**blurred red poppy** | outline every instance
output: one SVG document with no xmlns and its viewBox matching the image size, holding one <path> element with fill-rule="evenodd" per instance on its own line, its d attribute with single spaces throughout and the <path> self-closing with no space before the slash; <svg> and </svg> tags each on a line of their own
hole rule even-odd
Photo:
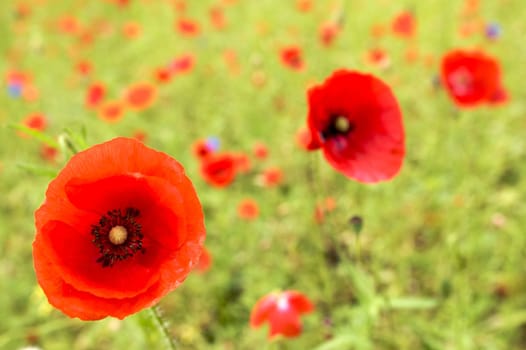
<svg viewBox="0 0 526 350">
<path fill-rule="evenodd" d="M 206 182 L 215 187 L 226 187 L 236 178 L 236 159 L 231 153 L 215 153 L 204 158 L 201 163 L 200 172 Z"/>
<path fill-rule="evenodd" d="M 264 159 L 268 157 L 268 153 L 269 153 L 267 146 L 262 142 L 258 141 L 253 146 L 253 153 L 256 158 L 260 159 Z"/>
<path fill-rule="evenodd" d="M 206 139 L 199 139 L 193 143 L 192 146 L 192 153 L 197 159 L 202 160 L 211 154 L 215 151 L 210 145 Z"/>
<path fill-rule="evenodd" d="M 131 85 L 127 90 L 124 95 L 124 99 L 126 102 L 127 107 L 133 110 L 141 111 L 146 109 L 153 105 L 156 100 L 157 96 L 157 90 L 156 86 L 150 83 L 146 82 L 142 82 Z"/>
<path fill-rule="evenodd" d="M 93 70 L 93 66 L 91 62 L 86 60 L 83 60 L 76 63 L 75 68 L 78 73 L 83 76 L 86 76 L 90 74 Z"/>
<path fill-rule="evenodd" d="M 117 100 L 115 101 L 109 101 L 105 102 L 101 105 L 99 107 L 97 111 L 99 117 L 103 120 L 111 123 L 116 122 L 122 119 L 124 115 L 125 111 L 125 106 L 123 102 Z"/>
<path fill-rule="evenodd" d="M 135 22 L 128 22 L 123 25 L 122 30 L 124 36 L 129 39 L 135 39 L 139 37 L 141 33 L 142 29 L 139 23 Z"/>
<path fill-rule="evenodd" d="M 170 82 L 172 77 L 172 73 L 171 70 L 166 67 L 158 67 L 155 71 L 154 75 L 156 80 L 160 83 L 166 83 Z"/>
<path fill-rule="evenodd" d="M 499 63 L 497 60 L 481 51 L 466 51 L 457 49 L 449 52 L 442 58 L 441 67 L 441 78 L 446 90 L 457 106 L 462 107 L 474 107 L 486 103 L 501 103 L 506 101 L 508 97 L 507 91 L 503 86 L 501 80 L 501 72 Z"/>
<path fill-rule="evenodd" d="M 238 216 L 243 219 L 250 220 L 252 220 L 258 217 L 259 213 L 259 209 L 258 205 L 256 201 L 250 198 L 247 198 L 242 200 L 239 204 L 237 208 Z"/>
<path fill-rule="evenodd" d="M 59 154 L 58 149 L 45 144 L 42 144 L 40 148 L 40 155 L 42 159 L 52 163 L 56 162 L 57 158 Z"/>
<path fill-rule="evenodd" d="M 323 84 L 312 88 L 308 92 L 308 98 L 309 108 L 307 122 L 312 138 L 309 149 L 322 148 L 325 157 L 331 166 L 348 177 L 364 183 L 372 183 L 388 180 L 395 176 L 400 170 L 405 154 L 405 138 L 401 112 L 395 97 L 387 85 L 374 76 L 353 71 L 343 70 L 337 70 Z"/>
<path fill-rule="evenodd" d="M 416 29 L 416 21 L 414 16 L 412 12 L 408 11 L 404 11 L 396 15 L 391 24 L 391 28 L 394 34 L 401 37 L 406 38 L 411 38 L 415 35 Z"/>
<path fill-rule="evenodd" d="M 184 18 L 180 18 L 176 23 L 176 28 L 178 32 L 184 36 L 189 37 L 194 37 L 200 34 L 200 28 L 199 24 L 195 21 L 190 19 Z"/>
<path fill-rule="evenodd" d="M 212 25 L 215 29 L 220 30 L 224 29 L 226 26 L 226 21 L 223 10 L 221 7 L 217 6 L 212 6 L 209 11 L 210 20 Z"/>
<path fill-rule="evenodd" d="M 283 180 L 283 173 L 281 169 L 277 167 L 270 167 L 266 169 L 265 169 L 262 174 L 262 182 L 263 186 L 268 187 L 273 187 L 279 185 Z"/>
<path fill-rule="evenodd" d="M 330 46 L 340 31 L 340 27 L 337 23 L 330 21 L 332 22 L 327 22 L 322 24 L 319 30 L 319 36 L 321 43 L 325 46 Z"/>
<path fill-rule="evenodd" d="M 47 119 L 45 115 L 41 113 L 33 113 L 29 115 L 23 120 L 23 124 L 27 127 L 38 131 L 44 131 L 47 127 L 48 123 Z"/>
<path fill-rule="evenodd" d="M 187 53 L 175 58 L 170 64 L 170 68 L 173 74 L 184 73 L 191 71 L 195 63 L 195 58 L 193 54 Z"/>
<path fill-rule="evenodd" d="M 382 69 L 385 69 L 389 67 L 391 63 L 388 53 L 384 50 L 379 48 L 373 48 L 368 51 L 366 55 L 366 62 L 372 65 Z"/>
<path fill-rule="evenodd" d="M 69 316 L 87 320 L 95 320 L 110 316 L 122 318 L 155 304 L 165 295 L 177 287 L 198 262 L 205 236 L 202 209 L 192 184 L 177 161 L 165 154 L 154 150 L 133 139 L 118 138 L 90 148 L 73 156 L 64 168 L 49 185 L 44 203 L 35 213 L 36 228 L 37 232 L 33 246 L 34 265 L 38 281 L 51 304 Z"/>
<path fill-rule="evenodd" d="M 265 322 L 270 323 L 269 338 L 281 335 L 287 337 L 295 337 L 300 335 L 302 331 L 300 316 L 314 311 L 314 306 L 310 300 L 303 294 L 297 291 L 289 290 L 290 291 L 277 292 L 266 295 L 257 302 L 252 310 L 250 318 L 250 325 L 254 328 L 261 326 Z"/>
<path fill-rule="evenodd" d="M 88 87 L 85 98 L 85 104 L 87 108 L 92 109 L 97 108 L 101 104 L 105 97 L 106 93 L 106 87 L 103 83 L 99 82 L 95 82 Z"/>
<path fill-rule="evenodd" d="M 302 52 L 300 48 L 296 46 L 288 46 L 281 49 L 280 55 L 282 63 L 287 67 L 299 71 L 304 68 L 304 63 L 302 57 Z"/>
</svg>

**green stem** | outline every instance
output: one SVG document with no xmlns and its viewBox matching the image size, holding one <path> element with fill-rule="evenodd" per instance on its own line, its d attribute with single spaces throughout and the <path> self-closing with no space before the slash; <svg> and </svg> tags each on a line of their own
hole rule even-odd
<svg viewBox="0 0 526 350">
<path fill-rule="evenodd" d="M 154 321 L 157 328 L 161 336 L 164 340 L 167 346 L 167 349 L 172 350 L 176 350 L 177 348 L 176 342 L 170 334 L 165 322 L 162 317 L 161 312 L 158 305 L 149 308 L 151 316 Z"/>
</svg>

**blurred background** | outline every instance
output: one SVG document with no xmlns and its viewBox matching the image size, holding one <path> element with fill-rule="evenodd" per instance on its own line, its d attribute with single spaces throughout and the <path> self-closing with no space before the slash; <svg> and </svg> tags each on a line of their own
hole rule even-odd
<svg viewBox="0 0 526 350">
<path fill-rule="evenodd" d="M 193 182 L 204 207 L 209 258 L 160 304 L 172 335 L 184 349 L 526 349 L 525 207 L 526 108 L 524 82 L 526 7 L 521 0 L 390 1 L 244 0 L 11 0 L 0 2 L 0 120 L 1 124 L 0 205 L 0 349 L 21 349 L 29 345 L 45 349 L 145 349 L 155 334 L 142 332 L 140 316 L 89 322 L 70 319 L 50 306 L 35 280 L 31 250 L 34 233 L 34 212 L 43 201 L 47 185 L 72 154 L 64 144 L 65 138 L 85 140 L 88 146 L 119 136 L 133 137 L 180 160 Z M 339 67 L 373 73 L 391 86 L 405 117 L 407 155 L 401 173 L 392 181 L 371 186 L 353 182 L 331 168 L 320 153 L 304 151 L 298 132 L 305 126 L 308 87 L 320 83 Z M 440 85 L 439 72 L 442 55 L 454 48 L 482 50 L 499 61 L 510 100 L 501 105 L 458 109 Z M 303 317 L 303 332 L 298 338 L 268 340 L 268 328 L 252 329 L 249 325 L 250 312 L 258 299 L 274 290 L 301 290 L 315 305 L 315 311 Z M 232 152 L 247 162 L 229 186 L 215 188 L 204 180 L 196 150 L 204 145 L 214 152 Z M 361 231 L 348 220 L 357 216 L 364 222 Z M 144 88 L 135 101 L 129 93 L 139 85 Z M 40 132 L 24 133 L 20 124 Z M 244 207 L 248 199 L 252 204 L 248 214 Z"/>
</svg>

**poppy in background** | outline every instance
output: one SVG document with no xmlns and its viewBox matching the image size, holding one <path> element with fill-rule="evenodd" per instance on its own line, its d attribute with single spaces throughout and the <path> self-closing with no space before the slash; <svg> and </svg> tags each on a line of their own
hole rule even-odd
<svg viewBox="0 0 526 350">
<path fill-rule="evenodd" d="M 223 10 L 221 7 L 217 6 L 212 6 L 209 11 L 210 22 L 215 29 L 220 30 L 224 29 L 226 26 L 226 21 Z"/>
<path fill-rule="evenodd" d="M 257 218 L 259 214 L 259 207 L 257 203 L 254 199 L 250 198 L 247 198 L 242 200 L 239 204 L 237 208 L 238 216 L 243 219 L 248 220 L 252 220 Z"/>
<path fill-rule="evenodd" d="M 363 183 L 373 183 L 391 179 L 399 172 L 405 155 L 405 139 L 401 113 L 397 100 L 387 85 L 374 76 L 353 71 L 343 70 L 337 70 L 324 83 L 308 90 L 308 101 L 309 107 L 307 119 L 307 124 L 311 133 L 312 141 L 308 146 L 312 149 L 321 148 L 326 159 L 332 167 L 346 176 Z"/>
<path fill-rule="evenodd" d="M 332 22 L 329 22 L 323 23 L 320 27 L 319 32 L 319 36 L 321 43 L 325 46 L 330 46 L 341 30 L 339 24 L 331 21 Z"/>
<path fill-rule="evenodd" d="M 122 28 L 122 32 L 125 37 L 129 39 L 134 39 L 138 38 L 141 34 L 142 29 L 140 25 L 141 24 L 139 24 L 135 22 L 128 22 L 124 24 Z"/>
<path fill-rule="evenodd" d="M 92 147 L 73 156 L 63 169 L 49 185 L 44 203 L 35 213 L 36 235 L 33 244 L 33 260 L 38 282 L 52 305 L 67 315 L 85 320 L 97 320 L 110 316 L 122 319 L 127 316 L 153 305 L 184 281 L 188 274 L 198 263 L 205 235 L 204 221 L 201 205 L 191 182 L 186 176 L 183 168 L 177 161 L 165 154 L 149 148 L 136 140 L 125 138 L 118 138 Z"/>
<path fill-rule="evenodd" d="M 297 46 L 288 46 L 282 48 L 280 52 L 281 61 L 285 66 L 294 70 L 301 71 L 305 67 L 302 57 L 302 53 L 301 49 Z"/>
<path fill-rule="evenodd" d="M 82 61 L 77 62 L 75 66 L 75 70 L 82 76 L 88 76 L 93 70 L 93 66 L 91 62 L 86 60 L 82 60 Z"/>
<path fill-rule="evenodd" d="M 282 183 L 283 179 L 283 172 L 280 168 L 276 167 L 269 167 L 262 172 L 261 177 L 262 181 L 262 185 L 266 187 L 273 187 L 278 185 Z"/>
<path fill-rule="evenodd" d="M 46 129 L 48 125 L 48 121 L 45 115 L 41 113 L 32 113 L 25 118 L 22 123 L 27 127 L 34 130 L 42 132 L 42 131 L 47 130 Z"/>
<path fill-rule="evenodd" d="M 416 20 L 412 12 L 408 11 L 404 11 L 396 15 L 391 24 L 391 28 L 393 33 L 398 36 L 404 38 L 408 39 L 414 37 L 416 30 Z"/>
<path fill-rule="evenodd" d="M 200 28 L 199 24 L 195 21 L 190 19 L 185 18 L 181 18 L 176 21 L 176 28 L 179 33 L 183 36 L 188 37 L 193 37 L 198 36 L 200 32 Z"/>
<path fill-rule="evenodd" d="M 125 111 L 125 107 L 124 103 L 118 100 L 113 101 L 108 101 L 101 104 L 97 111 L 99 118 L 107 122 L 113 123 L 121 120 L 124 116 Z"/>
<path fill-rule="evenodd" d="M 264 322 L 268 322 L 270 326 L 269 333 L 269 339 L 279 335 L 286 337 L 297 337 L 302 333 L 301 315 L 309 313 L 314 310 L 314 306 L 307 296 L 297 291 L 289 290 L 287 291 L 271 293 L 258 300 L 252 310 L 250 318 L 250 324 L 252 328 L 260 327 Z"/>
<path fill-rule="evenodd" d="M 106 95 L 106 86 L 101 82 L 95 82 L 90 85 L 86 93 L 85 100 L 85 104 L 87 108 L 92 109 L 96 109 L 103 101 Z"/>
<path fill-rule="evenodd" d="M 195 58 L 193 54 L 187 53 L 175 58 L 170 64 L 170 68 L 173 74 L 183 73 L 187 73 L 191 71 L 193 69 L 195 62 Z"/>
<path fill-rule="evenodd" d="M 51 163 L 52 163 L 56 162 L 58 157 L 59 153 L 58 149 L 45 144 L 42 144 L 40 148 L 40 155 L 42 159 Z"/>
<path fill-rule="evenodd" d="M 253 153 L 255 157 L 262 160 L 267 158 L 269 152 L 267 146 L 263 143 L 258 141 L 258 142 L 255 143 L 253 147 Z"/>
<path fill-rule="evenodd" d="M 124 100 L 126 103 L 127 107 L 133 110 L 140 111 L 144 110 L 148 108 L 153 105 L 156 100 L 157 96 L 157 90 L 156 86 L 150 83 L 146 82 L 141 82 L 132 85 L 127 89 L 124 95 Z"/>
<path fill-rule="evenodd" d="M 441 64 L 441 81 L 447 92 L 457 106 L 463 108 L 474 107 L 485 103 L 494 104 L 503 103 L 508 100 L 508 94 L 501 81 L 501 71 L 499 63 L 496 59 L 488 55 L 481 51 L 467 51 L 458 49 L 448 52 L 443 56 Z"/>
<path fill-rule="evenodd" d="M 215 153 L 217 154 L 212 154 L 202 159 L 200 172 L 204 180 L 209 184 L 219 188 L 228 186 L 233 182 L 236 176 L 236 159 L 231 153 Z"/>
</svg>

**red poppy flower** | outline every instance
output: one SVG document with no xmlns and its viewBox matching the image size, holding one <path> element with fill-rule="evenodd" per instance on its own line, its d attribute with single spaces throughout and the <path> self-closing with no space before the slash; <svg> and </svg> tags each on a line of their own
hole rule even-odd
<svg viewBox="0 0 526 350">
<path fill-rule="evenodd" d="M 237 154 L 233 154 L 235 162 L 236 173 L 246 173 L 250 171 L 252 167 L 252 165 L 250 159 L 248 155 L 244 153 L 235 153 Z"/>
<path fill-rule="evenodd" d="M 364 183 L 372 183 L 390 179 L 399 172 L 405 153 L 404 138 L 404 131 L 401 112 L 395 97 L 387 85 L 374 76 L 352 71 L 340 70 L 335 72 L 321 85 L 311 88 L 308 92 L 309 111 L 307 121 L 312 136 L 311 149 L 322 148 L 325 157 L 331 166 L 348 177 Z"/>
<path fill-rule="evenodd" d="M 189 37 L 194 37 L 200 34 L 200 28 L 199 24 L 195 21 L 190 19 L 184 18 L 180 18 L 176 23 L 176 28 L 179 32 L 181 34 L 184 36 Z"/>
<path fill-rule="evenodd" d="M 258 217 L 259 213 L 259 209 L 258 205 L 256 201 L 250 198 L 249 198 L 242 200 L 239 204 L 237 208 L 238 214 L 240 218 L 248 220 L 252 220 Z"/>
<path fill-rule="evenodd" d="M 124 99 L 127 105 L 130 109 L 139 111 L 144 110 L 150 107 L 156 101 L 157 95 L 157 90 L 156 86 L 150 83 L 144 82 L 136 83 L 129 87 L 125 93 Z"/>
<path fill-rule="evenodd" d="M 139 37 L 141 33 L 141 25 L 136 22 L 128 22 L 123 25 L 122 31 L 124 36 L 129 39 L 135 39 Z"/>
<path fill-rule="evenodd" d="M 285 66 L 298 71 L 302 70 L 304 67 L 304 63 L 302 57 L 302 52 L 300 48 L 296 46 L 289 46 L 282 48 L 280 53 L 281 61 Z"/>
<path fill-rule="evenodd" d="M 166 67 L 158 67 L 155 71 L 154 75 L 156 80 L 160 83 L 166 83 L 170 82 L 172 77 L 172 73 L 171 70 Z"/>
<path fill-rule="evenodd" d="M 125 111 L 125 104 L 120 101 L 109 101 L 104 103 L 99 107 L 98 112 L 98 116 L 105 121 L 112 123 L 116 122 L 122 119 L 124 115 Z"/>
<path fill-rule="evenodd" d="M 26 127 L 39 131 L 43 131 L 47 128 L 48 124 L 48 123 L 47 119 L 45 115 L 41 113 L 34 113 L 29 115 L 24 119 L 23 123 Z"/>
<path fill-rule="evenodd" d="M 188 53 L 182 55 L 178 57 L 173 60 L 170 66 L 170 68 L 173 74 L 184 73 L 190 72 L 193 67 L 195 62 L 195 58 L 194 55 Z"/>
<path fill-rule="evenodd" d="M 472 51 L 454 50 L 449 52 L 442 58 L 441 69 L 441 74 L 442 82 L 450 96 L 458 107 L 473 107 L 485 103 L 489 103 L 502 102 L 507 93 L 501 82 L 501 73 L 499 64 L 497 60 L 480 51 Z"/>
<path fill-rule="evenodd" d="M 414 16 L 411 12 L 407 11 L 403 11 L 396 16 L 392 21 L 391 28 L 394 34 L 401 37 L 406 38 L 410 38 L 414 36 L 416 29 L 416 21 Z"/>
<path fill-rule="evenodd" d="M 379 48 L 375 48 L 368 51 L 366 55 L 366 62 L 370 64 L 379 68 L 385 69 L 389 67 L 391 63 L 389 56 L 385 50 Z"/>
<path fill-rule="evenodd" d="M 88 75 L 92 72 L 93 68 L 93 66 L 91 62 L 84 60 L 77 62 L 75 68 L 78 73 L 83 76 L 87 76 Z"/>
<path fill-rule="evenodd" d="M 287 291 L 268 294 L 262 298 L 257 302 L 252 310 L 250 318 L 250 325 L 254 328 L 261 326 L 265 321 L 270 323 L 269 339 L 280 334 L 286 337 L 295 337 L 301 335 L 302 327 L 300 317 L 303 314 L 309 313 L 314 310 L 314 306 L 308 298 L 299 291 Z"/>
<path fill-rule="evenodd" d="M 85 98 L 85 104 L 87 108 L 93 109 L 98 107 L 104 99 L 106 94 L 106 87 L 103 83 L 99 82 L 98 82 L 91 84 L 88 88 Z"/>
<path fill-rule="evenodd" d="M 206 182 L 215 187 L 226 187 L 236 178 L 236 158 L 229 153 L 215 153 L 217 154 L 212 154 L 206 157 L 202 160 L 200 172 Z"/>
<path fill-rule="evenodd" d="M 69 316 L 87 320 L 95 320 L 110 316 L 121 319 L 142 309 L 154 305 L 165 295 L 177 287 L 198 262 L 205 236 L 202 209 L 191 182 L 186 176 L 183 168 L 177 161 L 165 154 L 148 148 L 136 140 L 124 138 L 117 138 L 105 143 L 97 145 L 73 156 L 67 165 L 49 185 L 44 202 L 35 214 L 37 232 L 33 246 L 34 265 L 38 281 L 51 304 Z"/>
<path fill-rule="evenodd" d="M 52 163 L 56 162 L 59 153 L 57 148 L 44 144 L 42 144 L 40 148 L 40 155 L 42 159 Z"/>
<path fill-rule="evenodd" d="M 312 8 L 313 3 L 312 0 L 296 0 L 296 8 L 301 12 L 309 12 Z"/>
<path fill-rule="evenodd" d="M 340 31 L 340 26 L 336 23 L 332 22 L 323 23 L 319 30 L 319 36 L 320 40 L 324 46 L 330 46 Z"/>
<path fill-rule="evenodd" d="M 224 29 L 226 26 L 226 21 L 223 10 L 221 7 L 217 6 L 212 6 L 209 11 L 210 20 L 212 25 L 215 29 L 220 30 Z"/>
<path fill-rule="evenodd" d="M 283 173 L 281 169 L 277 167 L 270 167 L 266 169 L 265 169 L 262 174 L 262 182 L 263 186 L 268 187 L 273 187 L 279 185 L 283 180 Z"/>
<path fill-rule="evenodd" d="M 253 152 L 255 157 L 259 159 L 264 159 L 268 157 L 268 153 L 269 153 L 267 146 L 264 143 L 260 142 L 256 142 L 253 147 Z"/>
</svg>

